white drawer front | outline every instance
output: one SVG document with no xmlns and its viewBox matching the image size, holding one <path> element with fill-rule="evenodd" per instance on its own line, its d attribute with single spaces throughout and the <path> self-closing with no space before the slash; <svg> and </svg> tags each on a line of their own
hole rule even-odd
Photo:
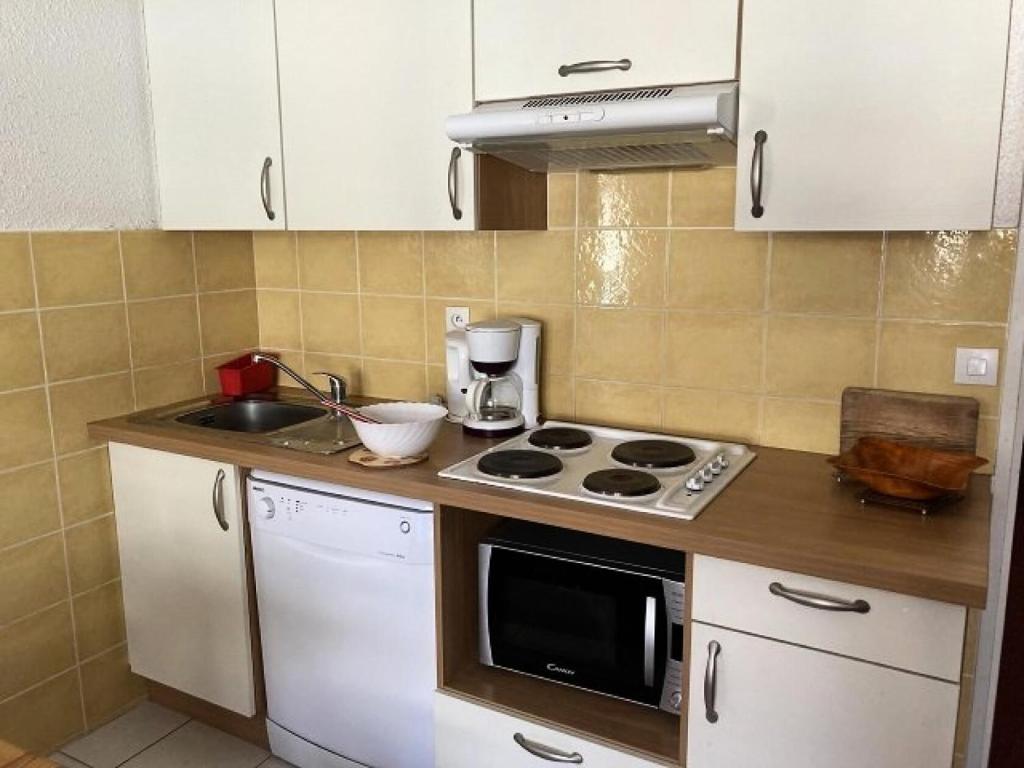
<svg viewBox="0 0 1024 768">
<path fill-rule="evenodd" d="M 533 743 L 569 754 L 576 753 L 581 754 L 585 768 L 661 768 L 660 764 L 644 760 L 568 734 L 548 728 L 439 692 L 435 701 L 436 755 L 436 768 L 537 768 L 552 765 L 551 761 L 531 754 L 513 740 L 517 732 Z"/>
<path fill-rule="evenodd" d="M 959 681 L 966 612 L 965 607 L 704 556 L 696 556 L 694 562 L 692 619 L 811 647 L 954 681 Z M 866 613 L 829 610 L 802 605 L 770 591 L 773 583 L 788 591 L 808 592 L 842 601 L 864 600 L 870 608 Z"/>
</svg>

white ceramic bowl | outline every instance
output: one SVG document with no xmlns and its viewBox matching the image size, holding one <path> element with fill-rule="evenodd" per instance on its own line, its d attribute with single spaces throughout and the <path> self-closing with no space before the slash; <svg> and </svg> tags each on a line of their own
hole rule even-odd
<svg viewBox="0 0 1024 768">
<path fill-rule="evenodd" d="M 367 423 L 356 420 L 352 422 L 361 441 L 366 448 L 379 456 L 391 458 L 403 458 L 424 454 L 435 439 L 448 412 L 444 407 L 427 403 L 397 402 L 393 403 L 382 403 L 361 407 L 359 411 L 380 420 L 381 424 Z"/>
</svg>

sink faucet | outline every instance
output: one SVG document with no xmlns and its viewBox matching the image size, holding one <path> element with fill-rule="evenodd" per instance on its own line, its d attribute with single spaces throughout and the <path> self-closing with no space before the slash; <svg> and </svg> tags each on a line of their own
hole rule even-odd
<svg viewBox="0 0 1024 768">
<path fill-rule="evenodd" d="M 257 352 L 252 354 L 251 358 L 253 362 L 265 362 L 271 364 L 291 378 L 322 402 L 328 405 L 332 403 L 343 404 L 347 394 L 346 387 L 346 382 L 344 378 L 335 374 L 324 371 L 318 371 L 314 374 L 327 376 L 330 388 L 330 397 L 324 394 L 307 380 L 281 361 L 272 356 Z"/>
</svg>

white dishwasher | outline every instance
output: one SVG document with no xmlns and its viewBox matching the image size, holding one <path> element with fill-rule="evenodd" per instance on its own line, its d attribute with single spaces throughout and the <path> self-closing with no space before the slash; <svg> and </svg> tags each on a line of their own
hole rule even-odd
<svg viewBox="0 0 1024 768">
<path fill-rule="evenodd" d="M 433 694 L 436 687 L 435 621 L 432 505 L 426 502 L 258 471 L 248 479 L 249 514 L 268 705 L 268 727 L 272 752 L 301 768 L 434 768 Z"/>
</svg>

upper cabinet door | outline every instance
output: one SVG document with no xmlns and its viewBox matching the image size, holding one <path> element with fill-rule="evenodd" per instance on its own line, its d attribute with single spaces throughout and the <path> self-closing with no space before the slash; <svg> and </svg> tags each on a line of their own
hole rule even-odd
<svg viewBox="0 0 1024 768">
<path fill-rule="evenodd" d="M 610 0 L 474 0 L 476 100 L 487 101 L 574 92 L 730 80 L 736 77 L 738 0 L 635 0 L 629 3 Z"/>
<path fill-rule="evenodd" d="M 898 3 L 876 0 L 851 3 L 804 0 L 745 0 L 743 7 L 736 212 L 737 230 L 873 230 L 982 229 L 991 227 L 1005 65 L 1009 0 L 904 0 Z M 758 182 L 763 215 L 754 216 Z"/>
<path fill-rule="evenodd" d="M 145 19 L 163 229 L 283 229 L 285 225 L 276 64 L 273 0 L 145 0 Z"/>
<path fill-rule="evenodd" d="M 472 229 L 475 223 L 473 157 L 457 150 L 444 133 L 445 117 L 472 109 L 472 10 L 470 0 L 382 0 L 374 3 L 355 0 L 277 0 L 277 13 L 283 135 L 287 170 L 289 228 L 299 229 Z"/>
</svg>

